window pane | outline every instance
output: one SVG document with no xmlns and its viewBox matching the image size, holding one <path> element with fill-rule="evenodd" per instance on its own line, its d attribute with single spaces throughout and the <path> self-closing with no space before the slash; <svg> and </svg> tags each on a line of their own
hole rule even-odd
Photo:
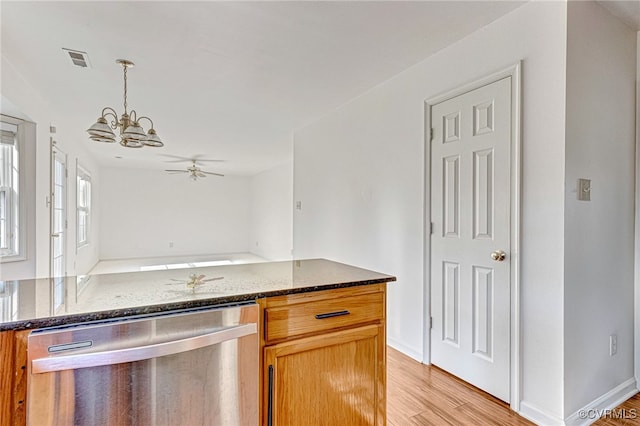
<svg viewBox="0 0 640 426">
<path fill-rule="evenodd" d="M 79 211 L 78 214 L 78 241 L 79 243 L 83 243 L 87 241 L 87 212 L 83 211 Z"/>
<path fill-rule="evenodd" d="M 78 206 L 81 207 L 86 207 L 86 181 L 84 181 L 81 177 L 78 183 Z"/>
<path fill-rule="evenodd" d="M 7 187 L 11 187 L 12 165 L 12 159 L 11 146 L 5 145 L 0 145 L 0 186 Z"/>
<path fill-rule="evenodd" d="M 63 231 L 63 214 L 62 210 L 56 209 L 53 213 L 54 216 L 53 221 L 53 232 L 55 233 L 59 233 Z"/>
<path fill-rule="evenodd" d="M 54 188 L 54 192 L 53 196 L 54 202 L 54 208 L 59 209 L 63 208 L 63 199 L 62 195 L 63 193 L 63 189 L 60 185 L 56 185 Z"/>
<path fill-rule="evenodd" d="M 18 291 L 17 293 L 18 286 L 16 281 L 0 281 L 0 321 L 12 321 L 17 319 L 18 297 Z"/>
<path fill-rule="evenodd" d="M 8 249 L 8 234 L 9 230 L 7 218 L 7 195 L 6 191 L 0 191 L 0 249 Z"/>
<path fill-rule="evenodd" d="M 64 278 L 54 278 L 54 312 L 63 305 L 64 299 Z"/>
<path fill-rule="evenodd" d="M 78 166 L 77 173 L 77 204 L 76 208 L 77 214 L 77 244 L 80 246 L 89 243 L 90 222 L 91 184 L 90 175 Z"/>
</svg>

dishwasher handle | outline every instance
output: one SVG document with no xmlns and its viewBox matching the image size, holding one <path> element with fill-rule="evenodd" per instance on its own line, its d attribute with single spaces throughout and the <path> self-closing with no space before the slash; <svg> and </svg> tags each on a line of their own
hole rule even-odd
<svg viewBox="0 0 640 426">
<path fill-rule="evenodd" d="M 221 343 L 230 340 L 257 333 L 257 324 L 251 323 L 227 328 L 203 335 L 144 346 L 107 351 L 33 359 L 31 373 L 43 373 L 66 370 L 101 366 L 145 360 L 184 352 Z"/>
</svg>

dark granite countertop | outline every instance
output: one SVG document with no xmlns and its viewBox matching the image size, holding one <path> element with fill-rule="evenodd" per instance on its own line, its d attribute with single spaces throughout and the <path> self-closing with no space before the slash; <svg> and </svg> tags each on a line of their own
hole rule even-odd
<svg viewBox="0 0 640 426">
<path fill-rule="evenodd" d="M 395 281 L 396 277 L 324 259 L 256 263 L 205 267 L 201 268 L 92 275 L 83 284 L 74 277 L 68 278 L 55 289 L 50 279 L 5 281 L 3 296 L 5 300 L 0 323 L 0 331 L 47 327 L 157 313 L 177 310 L 247 302 L 265 297 Z M 193 281 L 193 274 L 197 277 L 204 275 L 193 289 L 186 286 L 189 281 Z"/>
</svg>

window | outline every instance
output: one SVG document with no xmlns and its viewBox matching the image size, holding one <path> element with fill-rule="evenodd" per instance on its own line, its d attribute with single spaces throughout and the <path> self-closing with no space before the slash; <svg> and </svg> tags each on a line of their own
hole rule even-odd
<svg viewBox="0 0 640 426">
<path fill-rule="evenodd" d="M 77 165 L 77 246 L 81 247 L 89 243 L 90 231 L 91 201 L 91 176 L 81 167 Z"/>
<path fill-rule="evenodd" d="M 0 123 L 0 258 L 4 259 L 20 255 L 21 246 L 20 221 L 20 158 L 18 134 L 18 127 L 16 123 L 8 122 L 3 119 Z"/>
</svg>

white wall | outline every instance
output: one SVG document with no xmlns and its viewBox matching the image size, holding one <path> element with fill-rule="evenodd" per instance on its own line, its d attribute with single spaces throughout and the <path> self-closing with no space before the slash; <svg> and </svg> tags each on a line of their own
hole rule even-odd
<svg viewBox="0 0 640 426">
<path fill-rule="evenodd" d="M 565 327 L 565 418 L 633 377 L 633 338 L 634 210 L 636 33 L 595 2 L 568 2 L 566 132 L 565 247 L 564 323 Z M 591 201 L 577 201 L 577 178 L 591 178 Z M 618 345 L 617 355 L 609 356 L 609 337 L 617 333 Z"/>
<path fill-rule="evenodd" d="M 101 172 L 100 192 L 101 198 L 99 206 L 101 211 L 100 228 L 100 259 L 106 259 L 242 252 L 247 252 L 249 238 L 250 178 L 229 176 L 221 177 L 212 176 L 192 182 L 186 174 L 172 175 L 159 170 L 140 170 L 104 168 Z"/>
<path fill-rule="evenodd" d="M 399 280 L 389 286 L 388 311 L 388 339 L 390 344 L 419 359 L 429 357 L 423 351 L 425 284 L 423 279 L 424 205 L 424 100 L 523 60 L 523 126 L 521 292 L 522 345 L 521 350 L 522 372 L 521 400 L 528 413 L 556 421 L 563 416 L 563 321 L 564 147 L 566 2 L 534 2 L 529 3 L 382 84 L 318 121 L 296 132 L 294 148 L 294 200 L 302 201 L 302 210 L 294 212 L 294 257 L 325 257 L 396 275 Z M 547 255 L 550 247 L 558 250 L 559 256 Z"/>
<path fill-rule="evenodd" d="M 270 260 L 284 260 L 292 258 L 293 235 L 293 175 L 292 162 L 285 164 L 252 176 L 250 183 L 251 210 L 250 223 L 250 233 L 249 248 L 252 253 Z"/>
<path fill-rule="evenodd" d="M 68 219 L 67 274 L 72 275 L 85 272 L 97 262 L 99 239 L 96 227 L 92 227 L 92 244 L 80 250 L 76 255 L 75 232 L 76 221 L 75 212 L 76 197 L 75 164 L 77 160 L 90 172 L 94 181 L 99 181 L 99 169 L 80 141 L 73 140 L 67 136 L 68 129 L 58 127 L 56 135 L 51 135 L 49 131 L 50 124 L 55 126 L 56 118 L 55 101 L 48 102 L 41 98 L 39 94 L 15 69 L 8 58 L 2 55 L 2 97 L 11 103 L 11 108 L 18 111 L 35 124 L 35 145 L 29 148 L 35 150 L 28 155 L 36 161 L 28 166 L 27 187 L 24 194 L 28 198 L 27 209 L 27 217 L 28 261 L 10 265 L 6 264 L 2 265 L 2 274 L 3 279 L 45 277 L 49 275 L 49 231 L 50 227 L 49 208 L 46 201 L 50 191 L 50 136 L 54 137 L 60 147 L 67 155 L 67 163 L 69 175 L 67 205 Z M 99 198 L 99 194 L 94 194 L 94 198 Z"/>
</svg>

